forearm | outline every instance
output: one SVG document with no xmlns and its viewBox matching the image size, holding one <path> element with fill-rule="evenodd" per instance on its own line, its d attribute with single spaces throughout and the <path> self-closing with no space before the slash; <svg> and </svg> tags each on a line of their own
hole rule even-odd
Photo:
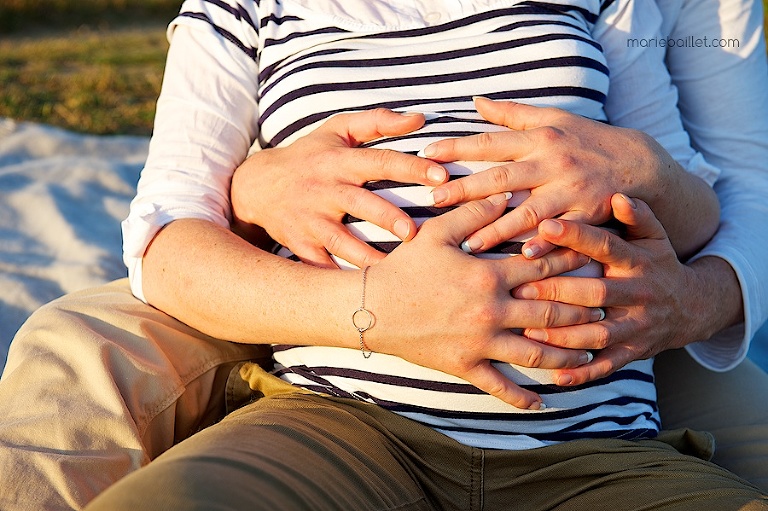
<svg viewBox="0 0 768 511">
<path fill-rule="evenodd" d="M 728 262 L 718 257 L 707 256 L 696 260 L 688 265 L 691 270 L 692 281 L 691 286 L 686 293 L 690 302 L 687 308 L 687 318 L 681 318 L 681 324 L 691 327 L 689 337 L 683 340 L 683 345 L 708 339 L 717 333 L 729 327 L 743 322 L 744 317 L 742 294 L 738 279 L 733 269 Z"/>
<path fill-rule="evenodd" d="M 682 260 L 686 259 L 703 247 L 715 233 L 719 220 L 720 210 L 717 197 L 713 189 L 699 177 L 687 172 L 659 145 L 651 139 L 646 139 L 645 180 L 639 179 L 630 182 L 629 189 L 623 192 L 628 195 L 640 198 L 647 202 L 664 227 L 675 251 Z"/>
<path fill-rule="evenodd" d="M 177 220 L 167 226 L 156 236 L 145 255 L 143 263 L 143 281 L 145 296 L 150 304 L 203 332 L 217 338 L 246 343 L 288 343 L 356 347 L 357 333 L 351 326 L 349 316 L 359 305 L 360 282 L 356 271 L 323 270 L 277 257 L 246 242 L 228 230 L 206 221 L 196 220 Z"/>
</svg>

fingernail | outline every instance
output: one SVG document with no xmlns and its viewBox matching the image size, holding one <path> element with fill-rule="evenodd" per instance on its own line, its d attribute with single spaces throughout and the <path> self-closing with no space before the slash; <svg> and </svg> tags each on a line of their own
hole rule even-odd
<svg viewBox="0 0 768 511">
<path fill-rule="evenodd" d="M 394 222 L 393 229 L 395 235 L 402 240 L 405 240 L 409 236 L 410 232 L 410 224 L 406 221 L 402 219 L 398 219 Z"/>
<path fill-rule="evenodd" d="M 463 251 L 470 254 L 478 250 L 483 246 L 483 241 L 479 238 L 472 238 L 472 237 L 463 241 L 460 246 Z"/>
<path fill-rule="evenodd" d="M 544 403 L 539 401 L 535 401 L 530 405 L 528 409 L 531 410 L 544 410 L 547 408 L 545 404 Z"/>
<path fill-rule="evenodd" d="M 564 230 L 564 226 L 559 222 L 551 219 L 547 219 L 542 221 L 540 225 L 540 229 L 543 233 L 555 236 L 562 234 Z"/>
<path fill-rule="evenodd" d="M 530 286 L 521 286 L 516 289 L 515 296 L 519 298 L 530 300 L 537 299 L 539 294 L 537 288 Z"/>
<path fill-rule="evenodd" d="M 580 356 L 578 361 L 579 365 L 582 365 L 590 363 L 594 358 L 594 355 L 589 351 L 587 351 L 581 355 Z"/>
<path fill-rule="evenodd" d="M 531 245 L 533 246 L 528 246 L 524 248 L 523 247 L 522 253 L 526 259 L 531 259 L 535 257 L 541 252 L 541 248 L 535 245 Z"/>
<path fill-rule="evenodd" d="M 501 193 L 493 195 L 487 198 L 491 203 L 495 205 L 499 205 L 507 203 L 511 198 L 512 194 L 508 192 L 504 192 L 506 193 Z"/>
<path fill-rule="evenodd" d="M 560 375 L 556 380 L 556 384 L 559 386 L 565 386 L 569 385 L 573 382 L 573 378 L 571 375 L 565 374 L 564 375 Z"/>
<path fill-rule="evenodd" d="M 420 154 L 427 158 L 431 158 L 437 154 L 436 146 L 435 148 L 434 144 L 430 144 L 421 151 L 420 150 Z"/>
<path fill-rule="evenodd" d="M 545 330 L 539 329 L 532 329 L 528 331 L 527 336 L 528 338 L 536 341 L 543 342 L 547 340 L 548 336 Z"/>
<path fill-rule="evenodd" d="M 591 320 L 594 322 L 598 322 L 604 320 L 606 316 L 604 309 L 600 308 L 594 308 L 591 314 Z"/>
<path fill-rule="evenodd" d="M 472 101 L 483 100 L 492 101 L 494 101 L 489 98 L 482 96 L 472 96 Z"/>
<path fill-rule="evenodd" d="M 445 168 L 438 166 L 431 166 L 427 171 L 427 176 L 429 180 L 435 183 L 441 183 L 444 181 L 447 174 Z"/>
<path fill-rule="evenodd" d="M 442 188 L 436 188 L 431 192 L 432 198 L 434 204 L 438 204 L 446 201 L 449 197 L 448 191 Z"/>
<path fill-rule="evenodd" d="M 626 195 L 622 193 L 619 194 L 626 203 L 633 209 L 637 209 L 637 205 L 635 201 Z"/>
<path fill-rule="evenodd" d="M 420 116 L 424 115 L 423 114 L 419 112 L 413 112 L 407 111 L 409 112 L 402 112 L 401 115 L 409 117 Z"/>
</svg>

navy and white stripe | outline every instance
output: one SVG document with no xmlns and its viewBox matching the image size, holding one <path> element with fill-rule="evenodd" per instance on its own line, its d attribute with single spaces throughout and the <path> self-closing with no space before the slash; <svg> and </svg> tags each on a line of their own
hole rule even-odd
<svg viewBox="0 0 768 511">
<path fill-rule="evenodd" d="M 380 107 L 425 113 L 428 123 L 414 134 L 375 141 L 367 146 L 416 154 L 432 141 L 502 128 L 490 125 L 476 115 L 471 98 L 477 95 L 562 108 L 598 121 L 606 121 L 604 107 L 610 77 L 600 45 L 592 35 L 605 7 L 616 2 L 599 0 L 432 2 L 446 7 L 443 23 L 428 23 L 415 9 L 393 13 L 385 1 L 275 0 L 186 0 L 177 23 L 193 24 L 215 32 L 258 63 L 259 148 L 286 145 L 312 130 L 332 114 Z M 520 450 L 577 438 L 637 438 L 655 436 L 659 423 L 650 361 L 635 362 L 605 380 L 570 389 L 554 386 L 551 371 L 496 364 L 498 368 L 522 386 L 543 394 L 547 411 L 521 411 L 483 393 L 463 380 L 378 353 L 365 361 L 356 350 L 322 347 L 274 346 L 277 375 L 288 381 L 314 391 L 369 401 L 430 426 L 471 446 Z M 371 183 L 372 190 L 407 210 L 419 223 L 441 212 L 432 206 L 429 187 L 387 182 Z M 353 217 L 345 220 L 352 232 L 382 250 L 392 250 L 399 241 L 390 233 Z M 494 162 L 460 162 L 448 166 L 453 176 L 486 170 Z M 499 247 L 492 258 L 518 253 L 524 236 Z M 512 197 L 510 208 L 526 197 L 524 193 Z"/>
</svg>

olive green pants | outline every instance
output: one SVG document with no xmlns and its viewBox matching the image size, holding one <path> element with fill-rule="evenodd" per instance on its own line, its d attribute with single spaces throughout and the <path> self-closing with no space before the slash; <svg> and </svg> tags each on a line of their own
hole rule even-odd
<svg viewBox="0 0 768 511">
<path fill-rule="evenodd" d="M 681 430 L 664 433 L 658 440 L 628 441 L 611 439 L 577 441 L 520 452 L 469 448 L 431 429 L 370 404 L 303 393 L 249 363 L 242 370 L 259 399 L 165 453 L 147 467 L 123 479 L 85 509 L 97 511 L 174 510 L 453 510 L 460 511 L 517 509 L 542 510 L 768 510 L 768 496 L 723 469 L 694 455 L 710 456 L 712 444 L 710 435 Z"/>
<path fill-rule="evenodd" d="M 125 279 L 102 287 L 71 294 L 43 307 L 32 316 L 14 339 L 0 385 L 0 510 L 9 511 L 81 509 L 114 482 L 145 466 L 170 447 L 212 424 L 242 403 L 237 389 L 242 380 L 232 369 L 242 362 L 268 357 L 267 347 L 236 344 L 208 337 L 132 297 Z M 687 428 L 711 431 L 718 445 L 713 459 L 768 492 L 768 375 L 747 361 L 728 373 L 715 373 L 702 369 L 684 351 L 660 355 L 656 361 L 662 420 L 666 429 Z M 487 452 L 486 460 L 496 459 Z"/>
</svg>

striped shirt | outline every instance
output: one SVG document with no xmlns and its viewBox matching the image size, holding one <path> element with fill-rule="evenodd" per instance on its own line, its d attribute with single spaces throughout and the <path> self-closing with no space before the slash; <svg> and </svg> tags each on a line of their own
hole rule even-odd
<svg viewBox="0 0 768 511">
<path fill-rule="evenodd" d="M 561 108 L 592 119 L 642 129 L 658 139 L 689 171 L 694 157 L 677 119 L 673 95 L 667 89 L 626 93 L 627 79 L 638 66 L 653 76 L 665 74 L 660 54 L 616 45 L 622 27 L 649 25 L 628 0 L 478 1 L 405 2 L 308 0 L 282 1 L 187 0 L 174 24 L 212 31 L 256 64 L 258 129 L 254 150 L 289 144 L 335 113 L 382 107 L 426 113 L 427 124 L 415 133 L 374 141 L 369 147 L 392 149 L 414 154 L 438 139 L 501 129 L 480 119 L 470 99 L 477 95 Z M 275 345 L 276 373 L 283 379 L 313 391 L 368 401 L 430 426 L 468 445 L 490 448 L 524 449 L 580 438 L 642 438 L 654 436 L 660 427 L 650 360 L 634 362 L 609 377 L 577 387 L 562 388 L 553 384 L 551 371 L 496 363 L 496 367 L 518 384 L 541 394 L 548 408 L 541 411 L 518 410 L 455 377 L 379 353 L 365 361 L 355 349 Z M 378 193 L 404 208 L 420 221 L 440 213 L 432 205 L 428 187 L 381 182 L 370 184 Z M 392 250 L 398 242 L 390 233 L 353 218 L 346 219 L 351 231 L 383 250 Z M 447 166 L 454 176 L 483 170 L 493 162 L 460 162 Z M 520 238 L 501 245 L 492 256 L 503 257 L 519 252 Z M 611 91 L 617 82 L 624 104 L 612 110 L 609 92 L 609 67 Z M 525 196 L 524 192 L 513 197 L 511 207 Z"/>
</svg>

